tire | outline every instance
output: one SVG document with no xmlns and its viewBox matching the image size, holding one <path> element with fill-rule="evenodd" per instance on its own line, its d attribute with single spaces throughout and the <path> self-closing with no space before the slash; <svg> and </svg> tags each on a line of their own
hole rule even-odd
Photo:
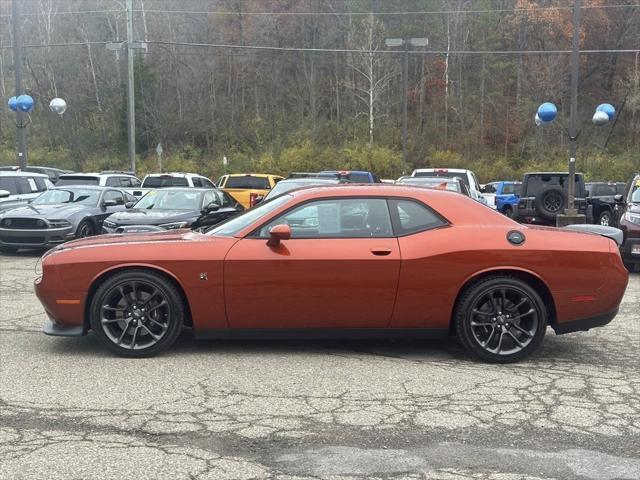
<svg viewBox="0 0 640 480">
<path fill-rule="evenodd" d="M 466 288 L 459 297 L 454 310 L 454 325 L 462 344 L 468 351 L 482 360 L 494 363 L 510 363 L 518 361 L 530 355 L 539 348 L 545 334 L 548 317 L 545 305 L 539 294 L 526 282 L 510 276 L 494 276 L 477 281 Z"/>
<path fill-rule="evenodd" d="M 76 239 L 89 237 L 95 235 L 95 230 L 92 223 L 88 220 L 84 220 L 80 222 L 77 228 L 75 237 Z"/>
<path fill-rule="evenodd" d="M 515 214 L 512 207 L 508 206 L 506 206 L 503 211 L 503 214 L 508 217 L 508 218 L 513 219 L 515 218 Z"/>
<path fill-rule="evenodd" d="M 91 301 L 90 308 L 90 326 L 99 341 L 110 350 L 118 355 L 126 357 L 147 357 L 152 356 L 170 347 L 178 337 L 184 323 L 185 309 L 181 295 L 173 283 L 161 274 L 144 270 L 133 269 L 118 273 L 110 277 L 98 287 Z"/>
<path fill-rule="evenodd" d="M 606 209 L 601 212 L 598 217 L 597 220 L 596 224 L 602 225 L 605 226 L 613 226 L 615 222 L 614 221 L 612 212 L 610 210 Z"/>
<path fill-rule="evenodd" d="M 565 204 L 566 198 L 565 194 L 562 189 L 552 187 L 544 190 L 535 197 L 535 203 L 536 209 L 539 215 L 547 220 L 551 221 L 555 220 L 556 216 L 562 212 Z"/>
</svg>

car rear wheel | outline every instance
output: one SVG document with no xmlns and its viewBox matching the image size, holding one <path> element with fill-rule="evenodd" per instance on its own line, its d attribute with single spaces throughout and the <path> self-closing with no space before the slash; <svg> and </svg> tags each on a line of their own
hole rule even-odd
<svg viewBox="0 0 640 480">
<path fill-rule="evenodd" d="M 513 208 L 509 206 L 508 206 L 504 208 L 503 214 L 509 218 L 513 219 L 515 215 L 514 214 Z"/>
<path fill-rule="evenodd" d="M 454 316 L 455 327 L 462 344 L 473 354 L 486 361 L 500 363 L 514 362 L 525 358 L 537 349 L 544 338 L 548 315 L 541 297 L 530 285 L 516 278 L 505 276 L 497 276 L 485 279 L 473 284 L 465 290 L 456 305 Z"/>
<path fill-rule="evenodd" d="M 184 321 L 184 307 L 181 296 L 172 282 L 157 273 L 141 270 L 131 270 L 115 274 L 100 285 L 92 299 L 90 314 L 90 325 L 96 336 L 108 349 L 119 355 L 129 357 L 144 357 L 154 355 L 167 348 L 174 343 L 180 332 Z"/>
<path fill-rule="evenodd" d="M 597 223 L 603 226 L 612 226 L 613 224 L 613 218 L 611 212 L 607 210 L 606 210 L 602 212 L 601 212 L 598 218 L 598 222 Z"/>
<path fill-rule="evenodd" d="M 77 230 L 76 231 L 76 238 L 83 238 L 88 237 L 94 235 L 94 230 L 93 226 L 89 221 L 85 220 L 83 220 L 78 226 Z"/>
</svg>

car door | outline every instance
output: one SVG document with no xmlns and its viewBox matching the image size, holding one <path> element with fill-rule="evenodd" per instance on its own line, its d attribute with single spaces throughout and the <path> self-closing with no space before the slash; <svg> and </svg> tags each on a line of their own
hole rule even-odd
<svg viewBox="0 0 640 480">
<path fill-rule="evenodd" d="M 105 219 L 112 214 L 121 211 L 125 210 L 125 200 L 124 193 L 118 190 L 113 189 L 109 189 L 104 192 L 100 204 L 99 212 L 95 215 L 98 226 L 101 227 Z M 117 205 L 111 206 L 104 206 L 104 202 L 115 201 Z"/>
<path fill-rule="evenodd" d="M 236 243 L 225 258 L 224 277 L 226 310 L 231 328 L 386 328 L 390 321 L 395 299 L 400 267 L 400 256 L 398 242 L 393 233 L 386 200 L 379 198 L 329 198 L 314 200 L 292 208 Z M 276 247 L 270 247 L 266 243 L 271 227 L 282 224 L 289 224 L 293 236 Z"/>
</svg>

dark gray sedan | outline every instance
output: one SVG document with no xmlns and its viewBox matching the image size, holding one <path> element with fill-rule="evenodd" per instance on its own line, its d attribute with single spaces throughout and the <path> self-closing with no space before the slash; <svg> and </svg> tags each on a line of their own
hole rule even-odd
<svg viewBox="0 0 640 480">
<path fill-rule="evenodd" d="M 45 192 L 28 205 L 3 212 L 0 216 L 0 252 L 14 252 L 21 248 L 48 248 L 72 239 L 100 234 L 104 219 L 110 215 L 133 205 L 137 199 L 122 190 L 106 187 L 79 185 L 55 188 Z"/>
</svg>

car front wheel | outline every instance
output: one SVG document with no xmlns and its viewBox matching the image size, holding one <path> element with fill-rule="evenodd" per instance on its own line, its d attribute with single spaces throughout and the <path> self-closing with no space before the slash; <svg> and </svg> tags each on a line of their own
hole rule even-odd
<svg viewBox="0 0 640 480">
<path fill-rule="evenodd" d="M 141 270 L 129 270 L 114 275 L 99 286 L 91 302 L 90 325 L 99 341 L 113 352 L 119 355 L 129 357 L 144 357 L 154 355 L 172 345 L 180 333 L 184 319 L 184 307 L 181 296 L 172 282 L 159 273 Z"/>
<path fill-rule="evenodd" d="M 613 222 L 613 218 L 611 212 L 607 210 L 606 210 L 601 213 L 600 214 L 598 218 L 598 224 L 602 225 L 603 226 L 612 226 Z"/>
<path fill-rule="evenodd" d="M 528 284 L 518 279 L 507 276 L 497 276 L 484 279 L 473 284 L 464 291 L 456 305 L 454 316 L 455 325 L 459 338 L 468 351 L 485 361 L 500 363 L 514 362 L 523 359 L 535 351 L 544 339 L 547 323 L 547 310 L 539 294 Z"/>
</svg>

